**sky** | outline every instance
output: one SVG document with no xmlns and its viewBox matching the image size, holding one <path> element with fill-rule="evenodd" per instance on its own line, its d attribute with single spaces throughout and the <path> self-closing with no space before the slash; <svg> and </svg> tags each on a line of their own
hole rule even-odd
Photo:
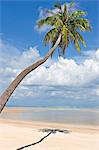
<svg viewBox="0 0 99 150">
<path fill-rule="evenodd" d="M 88 13 L 87 17 L 90 21 L 92 27 L 92 31 L 87 33 L 82 34 L 84 37 L 87 44 L 87 48 L 81 47 L 81 55 L 78 54 L 73 46 L 74 45 L 70 45 L 66 51 L 66 58 L 57 58 L 57 51 L 51 60 L 50 58 L 45 64 L 41 66 L 30 74 L 24 80 L 14 93 L 11 99 L 8 103 L 8 105 L 13 106 L 19 106 L 23 105 L 28 106 L 39 106 L 76 107 L 82 107 L 86 108 L 89 107 L 94 108 L 99 107 L 99 45 L 99 29 L 98 31 L 99 22 L 98 18 L 99 14 L 98 5 L 99 7 L 99 1 L 87 0 L 88 1 L 82 0 L 77 1 L 75 0 L 77 9 L 81 9 L 87 11 Z M 42 18 L 43 14 L 43 9 L 47 8 L 52 9 L 56 1 L 48 0 L 12 0 L 0 0 L 1 7 L 0 20 L 0 93 L 2 93 L 6 87 L 7 87 L 20 71 L 26 67 L 44 56 L 50 47 L 48 45 L 46 48 L 43 44 L 43 39 L 46 32 L 48 28 L 46 27 L 38 30 L 36 23 L 38 19 Z M 61 0 L 62 4 L 66 1 L 62 1 Z M 51 66 L 48 68 L 45 66 Z"/>
<path fill-rule="evenodd" d="M 2 38 L 6 41 L 7 41 L 12 45 L 13 45 L 18 48 L 22 51 L 32 45 L 33 47 L 36 45 L 37 45 L 41 55 L 43 56 L 48 50 L 48 48 L 44 47 L 43 43 L 43 39 L 46 32 L 43 32 L 41 35 L 35 28 L 37 20 L 41 17 L 42 13 L 42 9 L 46 8 L 51 9 L 55 3 L 57 1 L 49 0 L 10 0 L 0 0 L 1 2 L 1 28 Z M 84 37 L 87 43 L 87 49 L 97 49 L 99 46 L 99 40 L 98 42 L 99 36 L 99 32 L 98 28 L 99 24 L 98 21 L 98 17 L 97 17 L 99 12 L 98 7 L 99 1 L 97 0 L 96 1 L 92 0 L 87 0 L 81 1 L 83 0 L 78 1 L 74 0 L 77 4 L 77 8 L 80 9 L 84 10 L 88 12 L 88 15 L 85 17 L 89 19 L 92 27 L 92 32 L 90 33 L 84 33 Z M 73 46 L 70 46 L 67 51 L 67 57 L 72 57 L 77 54 Z M 82 47 L 82 50 L 86 50 L 86 49 Z M 62 1 L 63 4 L 66 1 Z"/>
</svg>

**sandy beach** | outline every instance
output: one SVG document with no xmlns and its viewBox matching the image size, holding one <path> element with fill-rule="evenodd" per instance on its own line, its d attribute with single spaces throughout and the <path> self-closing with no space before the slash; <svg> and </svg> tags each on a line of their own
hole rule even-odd
<svg viewBox="0 0 99 150">
<path fill-rule="evenodd" d="M 27 122 L 14 120 L 0 119 L 0 149 L 3 150 L 15 150 L 23 146 L 37 142 L 49 133 L 41 132 L 40 129 L 48 128 L 46 129 L 55 129 L 55 128 L 67 130 L 70 132 L 68 133 L 62 133 L 56 132 L 56 134 L 51 134 L 47 137 L 41 142 L 32 146 L 23 149 L 30 150 L 67 150 L 99 150 L 99 127 L 97 126 L 91 126 L 75 125 L 51 123 L 37 122 Z"/>
</svg>

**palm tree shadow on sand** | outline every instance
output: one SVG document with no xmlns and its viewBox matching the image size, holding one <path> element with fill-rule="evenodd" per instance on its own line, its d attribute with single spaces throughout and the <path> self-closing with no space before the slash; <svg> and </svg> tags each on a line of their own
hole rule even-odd
<svg viewBox="0 0 99 150">
<path fill-rule="evenodd" d="M 40 129 L 41 132 L 45 132 L 48 133 L 46 136 L 42 137 L 39 141 L 26 145 L 19 148 L 16 150 L 21 150 L 28 147 L 38 144 L 48 137 L 48 136 L 52 134 L 56 134 L 58 132 L 66 134 L 68 134 L 72 131 L 68 130 L 64 130 L 58 129 L 51 129 L 43 128 L 45 129 Z"/>
</svg>

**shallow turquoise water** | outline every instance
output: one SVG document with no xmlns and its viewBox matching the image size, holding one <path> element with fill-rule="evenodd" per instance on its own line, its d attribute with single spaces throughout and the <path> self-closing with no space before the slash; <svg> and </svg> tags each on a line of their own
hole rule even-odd
<svg viewBox="0 0 99 150">
<path fill-rule="evenodd" d="M 41 121 L 50 122 L 65 123 L 82 124 L 99 125 L 99 111 L 97 110 L 80 109 L 74 109 L 58 108 L 36 108 L 28 107 L 23 109 L 22 110 L 22 111 L 11 113 L 13 112 L 5 112 L 1 113 L 1 114 L 0 118 L 11 119 L 21 120 L 28 121 Z M 10 107 L 9 109 L 11 109 Z"/>
</svg>

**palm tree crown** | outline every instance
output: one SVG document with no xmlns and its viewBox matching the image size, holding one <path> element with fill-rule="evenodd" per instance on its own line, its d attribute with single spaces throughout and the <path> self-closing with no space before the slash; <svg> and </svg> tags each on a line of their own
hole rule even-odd
<svg viewBox="0 0 99 150">
<path fill-rule="evenodd" d="M 52 10 L 48 10 L 46 11 L 47 17 L 44 18 L 39 20 L 37 23 L 37 24 L 39 28 L 45 25 L 51 26 L 51 27 L 50 31 L 47 32 L 45 36 L 44 41 L 45 45 L 49 43 L 51 43 L 52 47 L 53 47 L 56 41 L 59 36 L 60 33 L 61 35 L 61 40 L 58 46 L 62 50 L 60 51 L 64 54 L 66 49 L 71 41 L 75 46 L 78 52 L 80 52 L 80 43 L 82 43 L 86 48 L 86 44 L 83 38 L 80 33 L 86 31 L 90 31 L 91 29 L 89 22 L 85 17 L 86 13 L 85 11 L 77 10 L 73 9 L 74 7 L 74 2 L 72 2 L 69 4 L 65 3 L 64 5 L 59 4 L 59 3 L 54 5 L 54 11 Z"/>
<path fill-rule="evenodd" d="M 45 45 L 49 43 L 51 43 L 51 48 L 45 56 L 45 57 L 39 60 L 33 64 L 24 69 L 11 83 L 8 87 L 3 93 L 0 98 L 0 112 L 1 112 L 12 94 L 19 84 L 30 72 L 34 70 L 46 61 L 53 53 L 58 46 L 60 47 L 60 49 L 64 55 L 66 49 L 71 41 L 75 46 L 79 53 L 80 51 L 80 41 L 85 47 L 86 45 L 86 44 L 83 38 L 80 33 L 82 31 L 90 31 L 90 27 L 89 22 L 84 16 L 86 15 L 86 12 L 80 10 L 76 10 L 72 9 L 74 4 L 72 1 L 68 6 L 65 2 L 65 4 L 61 6 L 60 4 L 57 4 L 53 7 L 55 7 L 54 11 L 47 10 L 46 13 L 49 14 L 45 18 L 38 21 L 38 27 L 43 27 L 41 26 L 47 25 L 51 27 L 50 31 L 47 32 L 45 36 L 44 41 Z"/>
</svg>

